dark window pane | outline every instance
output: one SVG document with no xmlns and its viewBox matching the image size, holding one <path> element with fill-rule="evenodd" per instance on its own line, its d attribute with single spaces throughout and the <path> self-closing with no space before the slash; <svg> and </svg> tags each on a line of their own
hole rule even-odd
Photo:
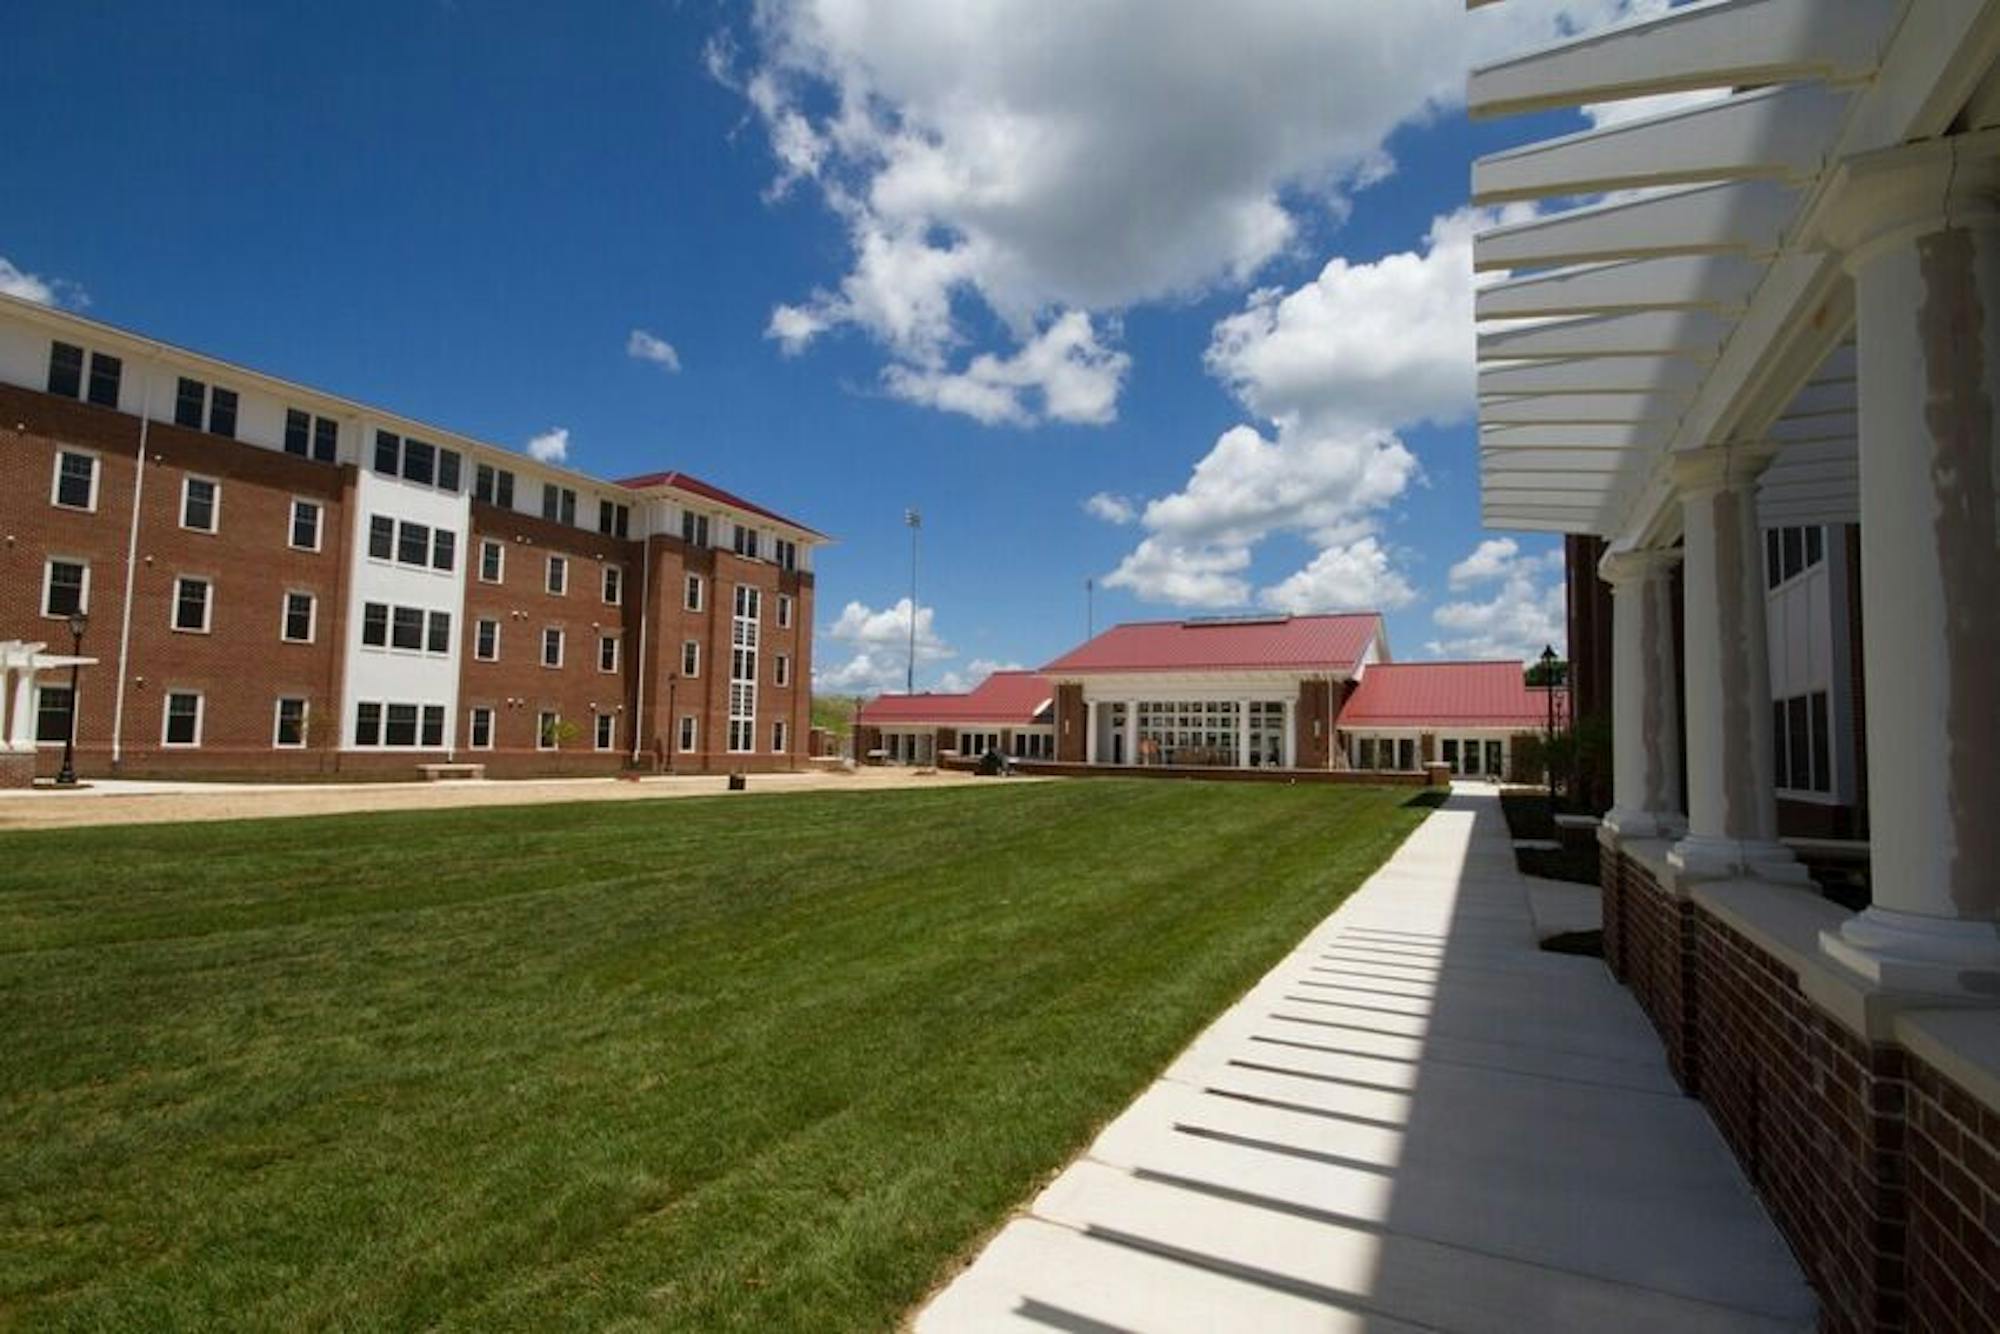
<svg viewBox="0 0 2000 1334">
<path fill-rule="evenodd" d="M 630 518 L 630 510 L 628 506 L 620 505 L 615 508 L 614 523 L 614 535 L 621 539 L 627 538 L 629 534 Z"/>
<path fill-rule="evenodd" d="M 1790 786 L 1800 789 L 1810 789 L 1814 786 L 1811 753 L 1811 729 L 1808 700 L 1804 695 L 1787 700 L 1787 743 Z"/>
<path fill-rule="evenodd" d="M 432 563 L 434 568 L 443 571 L 452 571 L 455 567 L 455 533 L 449 530 L 439 529 L 434 532 Z"/>
<path fill-rule="evenodd" d="M 381 704 L 372 702 L 361 702 L 357 704 L 356 721 L 356 743 L 360 745 L 379 745 L 381 738 Z"/>
<path fill-rule="evenodd" d="M 189 478 L 185 485 L 182 523 L 186 528 L 203 531 L 213 531 L 215 526 L 215 483 L 203 479 Z"/>
<path fill-rule="evenodd" d="M 515 475 L 511 471 L 499 470 L 497 479 L 496 502 L 500 507 L 511 508 L 514 504 Z"/>
<path fill-rule="evenodd" d="M 305 700 L 295 698 L 282 698 L 278 701 L 275 743 L 280 746 L 293 747 L 304 744 Z"/>
<path fill-rule="evenodd" d="M 382 647 L 387 645 L 389 607 L 385 604 L 371 602 L 364 604 L 363 629 L 362 642 L 368 646 Z"/>
<path fill-rule="evenodd" d="M 1774 786 L 1781 788 L 1791 788 L 1788 757 L 1789 753 L 1786 736 L 1787 711 L 1784 701 L 1773 701 L 1773 724 Z"/>
<path fill-rule="evenodd" d="M 474 499 L 482 503 L 492 504 L 494 500 L 495 480 L 495 470 L 490 465 L 478 464 L 475 469 Z"/>
<path fill-rule="evenodd" d="M 59 456 L 57 503 L 76 508 L 91 508 L 93 499 L 96 459 L 90 455 L 64 451 Z"/>
<path fill-rule="evenodd" d="M 436 748 L 443 746 L 444 716 L 444 708 L 438 705 L 427 705 L 423 707 L 422 724 L 422 744 L 426 747 Z"/>
<path fill-rule="evenodd" d="M 77 399 L 81 393 L 84 353 L 82 347 L 62 342 L 53 342 L 47 384 L 47 393 Z"/>
<path fill-rule="evenodd" d="M 564 488 L 561 493 L 561 507 L 560 522 L 573 527 L 576 523 L 576 514 L 577 498 L 576 493 L 572 490 Z"/>
<path fill-rule="evenodd" d="M 369 554 L 372 558 L 386 560 L 391 559 L 394 553 L 395 531 L 395 521 L 387 516 L 375 515 L 370 518 Z"/>
<path fill-rule="evenodd" d="M 618 642 L 616 638 L 611 636 L 602 636 L 600 640 L 600 670 L 608 672 L 616 670 L 618 649 Z"/>
<path fill-rule="evenodd" d="M 286 452 L 301 457 L 309 456 L 311 445 L 311 419 L 308 413 L 295 409 L 287 409 L 284 445 Z"/>
<path fill-rule="evenodd" d="M 497 655 L 498 624 L 494 621 L 482 619 L 477 623 L 475 655 L 482 660 L 493 660 Z"/>
<path fill-rule="evenodd" d="M 469 743 L 472 748 L 488 748 L 491 743 L 491 712 L 484 708 L 474 708 L 470 714 Z"/>
<path fill-rule="evenodd" d="M 413 704 L 392 704 L 387 705 L 384 744 L 391 746 L 411 747 L 417 745 L 418 707 Z"/>
<path fill-rule="evenodd" d="M 406 480 L 426 485 L 432 484 L 435 476 L 436 450 L 431 444 L 411 438 L 404 441 L 403 475 Z"/>
<path fill-rule="evenodd" d="M 460 490 L 461 480 L 461 455 L 455 451 L 447 449 L 441 449 L 438 454 L 437 486 L 441 489 L 455 494 Z"/>
<path fill-rule="evenodd" d="M 545 520 L 554 521 L 558 520 L 560 512 L 560 489 L 553 484 L 545 483 L 543 489 L 541 515 Z"/>
<path fill-rule="evenodd" d="M 560 665 L 562 656 L 562 631 L 555 629 L 546 629 L 544 633 L 543 650 L 543 665 L 554 667 Z"/>
<path fill-rule="evenodd" d="M 120 386 L 122 375 L 122 363 L 119 358 L 95 352 L 92 356 L 88 398 L 92 404 L 113 408 L 118 407 Z"/>
<path fill-rule="evenodd" d="M 609 536 L 613 530 L 613 503 L 607 500 L 600 500 L 598 516 L 598 532 Z"/>
<path fill-rule="evenodd" d="M 1832 786 L 1832 770 L 1830 736 L 1829 698 L 1826 692 L 1815 692 L 1810 698 L 1813 762 L 1813 790 L 1830 793 Z"/>
<path fill-rule="evenodd" d="M 1823 558 L 1824 529 L 1816 525 L 1805 529 L 1805 567 L 1810 568 L 1819 564 Z"/>
<path fill-rule="evenodd" d="M 199 698 L 192 694 L 168 694 L 165 739 L 168 744 L 191 745 L 196 742 L 198 732 Z"/>
<path fill-rule="evenodd" d="M 320 507 L 308 502 L 293 502 L 292 545 L 304 549 L 317 549 Z"/>
<path fill-rule="evenodd" d="M 377 430 L 373 470 L 388 476 L 400 476 L 401 438 L 394 433 Z"/>
<path fill-rule="evenodd" d="M 1803 534 L 1801 529 L 1796 527 L 1788 527 L 1782 530 L 1783 562 L 1784 578 L 1789 579 L 1798 574 L 1803 568 Z"/>
<path fill-rule="evenodd" d="M 312 638 L 313 600 L 308 594 L 287 594 L 285 636 L 289 640 L 304 642 Z"/>
<path fill-rule="evenodd" d="M 235 391 L 217 387 L 212 392 L 211 397 L 208 428 L 211 433 L 233 438 L 236 434 L 238 397 Z"/>
<path fill-rule="evenodd" d="M 206 401 L 206 386 L 201 382 L 181 376 L 178 381 L 174 423 L 179 426 L 197 430 L 201 429 Z"/>
<path fill-rule="evenodd" d="M 325 418 L 316 418 L 314 424 L 313 456 L 316 461 L 331 463 L 335 461 L 337 456 L 339 424 L 336 420 Z"/>
<path fill-rule="evenodd" d="M 398 649 L 421 650 L 424 644 L 424 612 L 420 609 L 397 606 L 393 610 L 392 633 L 392 646 Z"/>
<path fill-rule="evenodd" d="M 1780 531 L 1775 528 L 1765 529 L 1767 588 L 1774 588 L 1783 580 Z"/>
<path fill-rule="evenodd" d="M 481 549 L 481 579 L 488 582 L 500 582 L 502 575 L 503 548 L 496 542 L 483 542 Z"/>
<path fill-rule="evenodd" d="M 39 687 L 36 721 L 36 741 L 44 743 L 62 743 L 69 739 L 70 716 L 72 695 L 68 687 L 44 684 Z"/>
<path fill-rule="evenodd" d="M 430 529 L 425 525 L 403 522 L 399 524 L 398 560 L 402 563 L 420 566 L 427 565 L 429 561 Z"/>
<path fill-rule="evenodd" d="M 185 630 L 201 630 L 206 628 L 209 586 L 205 580 L 184 578 L 177 581 L 177 590 L 174 623 L 175 628 Z"/>
<path fill-rule="evenodd" d="M 428 616 L 428 623 L 426 649 L 430 653 L 445 654 L 450 651 L 450 631 L 451 619 L 449 613 L 438 611 L 431 611 Z"/>
</svg>

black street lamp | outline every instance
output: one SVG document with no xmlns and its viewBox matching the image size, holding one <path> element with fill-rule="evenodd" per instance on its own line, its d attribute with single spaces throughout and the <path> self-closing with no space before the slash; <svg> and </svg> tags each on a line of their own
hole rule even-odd
<svg viewBox="0 0 2000 1334">
<path fill-rule="evenodd" d="M 1554 675 L 1557 658 L 1552 645 L 1546 645 L 1540 660 L 1542 668 L 1547 712 L 1547 744 L 1545 750 L 1545 766 L 1552 817 L 1554 812 L 1556 799 L 1556 780 L 1554 770 L 1555 742 L 1555 712 Z"/>
<path fill-rule="evenodd" d="M 67 622 L 73 641 L 72 662 L 70 672 L 70 695 L 63 758 L 55 784 L 66 787 L 75 786 L 77 781 L 74 765 L 74 749 L 78 700 L 78 689 L 81 642 L 88 625 L 88 615 L 79 608 L 70 614 Z"/>
</svg>

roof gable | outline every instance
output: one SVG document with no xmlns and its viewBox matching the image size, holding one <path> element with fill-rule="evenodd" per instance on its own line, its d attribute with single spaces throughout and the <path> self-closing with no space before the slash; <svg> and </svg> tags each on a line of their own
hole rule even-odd
<svg viewBox="0 0 2000 1334">
<path fill-rule="evenodd" d="M 1297 670 L 1350 672 L 1381 634 L 1381 618 L 1376 612 L 1335 615 L 1222 617 L 1118 624 L 1042 668 L 1043 673 L 1054 676 L 1129 672 Z"/>
</svg>

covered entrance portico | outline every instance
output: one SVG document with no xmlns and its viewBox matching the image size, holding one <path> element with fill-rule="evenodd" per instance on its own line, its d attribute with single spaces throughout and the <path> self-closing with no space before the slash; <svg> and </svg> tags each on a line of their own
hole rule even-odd
<svg viewBox="0 0 2000 1334">
<path fill-rule="evenodd" d="M 43 699 L 39 673 L 96 665 L 94 658 L 45 653 L 45 642 L 0 641 L 0 787 L 32 787 L 41 745 L 59 743 L 63 737 L 50 735 L 59 722 L 66 733 L 75 705 L 66 680 L 49 689 L 60 691 L 60 713 L 50 707 L 52 701 Z"/>
<path fill-rule="evenodd" d="M 1176 676 L 1089 680 L 1083 688 L 1087 744 L 1085 762 L 1099 765 L 1207 768 L 1295 768 L 1297 752 L 1294 719 L 1298 688 L 1297 677 L 1265 674 Z"/>
</svg>

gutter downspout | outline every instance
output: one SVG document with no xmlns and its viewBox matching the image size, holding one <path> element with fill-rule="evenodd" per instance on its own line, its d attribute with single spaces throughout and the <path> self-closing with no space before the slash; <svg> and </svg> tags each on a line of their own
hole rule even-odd
<svg viewBox="0 0 2000 1334">
<path fill-rule="evenodd" d="M 139 434 L 135 458 L 135 475 L 123 595 L 111 749 L 111 762 L 114 772 L 122 765 L 122 727 L 126 696 L 136 568 L 136 550 L 138 541 L 153 390 L 159 367 L 158 356 L 161 346 L 154 344 L 155 359 L 149 363 L 142 399 Z"/>
<path fill-rule="evenodd" d="M 642 568 L 642 595 L 639 607 L 639 628 L 636 663 L 637 678 L 634 711 L 631 764 L 639 765 L 644 734 L 643 723 L 645 698 L 647 633 L 652 615 L 650 599 L 650 571 L 652 560 L 652 514 L 648 513 L 647 531 L 643 545 Z M 653 503 L 648 501 L 647 509 L 652 511 Z"/>
</svg>

